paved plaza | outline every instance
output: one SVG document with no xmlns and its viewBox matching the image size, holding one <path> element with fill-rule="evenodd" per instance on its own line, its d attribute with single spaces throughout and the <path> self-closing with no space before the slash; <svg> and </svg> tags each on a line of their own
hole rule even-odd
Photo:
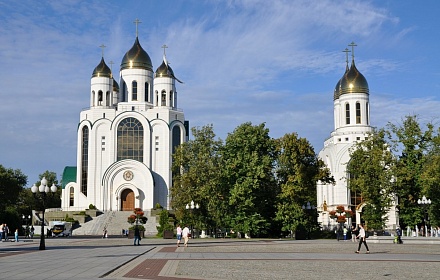
<svg viewBox="0 0 440 280">
<path fill-rule="evenodd" d="M 146 279 L 165 280 L 200 279 L 247 279 L 252 280 L 269 279 L 405 279 L 426 278 L 437 279 L 440 271 L 440 238 L 418 238 L 404 239 L 405 243 L 401 245 L 393 244 L 391 237 L 376 238 L 371 236 L 368 240 L 371 253 L 365 254 L 365 248 L 361 248 L 361 254 L 355 254 L 358 245 L 349 241 L 323 240 L 229 239 L 191 239 L 188 247 L 176 247 L 175 240 L 146 238 L 141 241 L 141 246 L 133 246 L 132 240 L 124 238 L 70 238 L 53 238 L 46 240 L 46 250 L 38 251 L 39 239 L 25 242 L 0 242 L 0 279 L 30 279 L 34 280 L 45 279 Z"/>
</svg>

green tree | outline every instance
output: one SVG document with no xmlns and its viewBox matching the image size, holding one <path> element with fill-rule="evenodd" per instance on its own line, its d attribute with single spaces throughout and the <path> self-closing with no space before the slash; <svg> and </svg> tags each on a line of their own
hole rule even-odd
<svg viewBox="0 0 440 280">
<path fill-rule="evenodd" d="M 425 163 L 425 156 L 429 147 L 432 142 L 433 125 L 428 123 L 425 132 L 420 125 L 417 116 L 411 115 L 404 117 L 402 125 L 397 125 L 389 123 L 388 126 L 392 134 L 393 150 L 397 156 L 397 162 L 395 170 L 396 186 L 395 191 L 398 197 L 400 222 L 403 227 L 408 226 L 414 227 L 423 220 L 423 209 L 417 204 L 417 200 L 422 197 L 421 193 L 423 188 L 423 181 L 421 177 Z"/>
<path fill-rule="evenodd" d="M 333 183 L 334 181 L 322 160 L 318 159 L 311 144 L 304 138 L 299 138 L 296 133 L 288 134 L 277 140 L 277 150 L 278 152 L 276 174 L 280 187 L 281 192 L 278 197 L 276 220 L 280 222 L 283 231 L 295 232 L 298 227 L 314 230 L 318 228 L 316 212 L 304 211 L 301 206 L 309 202 L 316 205 L 316 184 L 318 180 L 324 181 L 328 183 Z"/>
<path fill-rule="evenodd" d="M 430 145 L 423 165 L 421 177 L 422 186 L 421 195 L 425 195 L 430 199 L 432 203 L 429 207 L 428 212 L 431 226 L 440 226 L 440 129 L 437 129 L 436 133 L 437 134 L 433 136 L 431 145 Z"/>
<path fill-rule="evenodd" d="M 271 223 L 275 215 L 276 197 L 279 192 L 275 181 L 273 172 L 275 156 L 275 141 L 269 137 L 269 131 L 263 123 L 255 127 L 250 123 L 244 123 L 236 128 L 233 133 L 229 133 L 226 139 L 222 155 L 223 164 L 222 183 L 229 191 L 230 223 L 231 227 L 236 231 L 253 235 L 264 235 L 270 233 Z"/>
<path fill-rule="evenodd" d="M 212 125 L 208 125 L 201 128 L 192 128 L 192 134 L 194 139 L 184 143 L 177 148 L 173 158 L 173 188 L 171 189 L 172 203 L 172 207 L 175 211 L 177 220 L 184 223 L 195 222 L 197 227 L 212 227 L 210 228 L 223 227 L 225 224 L 225 215 L 227 207 L 226 192 L 220 183 L 221 165 L 221 158 L 219 152 L 222 146 L 221 140 L 216 140 Z M 200 208 L 190 213 L 184 207 L 192 201 L 199 204 Z"/>
<path fill-rule="evenodd" d="M 19 208 L 17 207 L 19 203 L 19 194 L 24 188 L 27 183 L 27 177 L 18 169 L 15 170 L 10 168 L 6 168 L 0 165 L 0 222 L 8 224 L 8 225 L 12 232 L 16 228 L 20 228 L 21 220 L 21 213 Z"/>
<path fill-rule="evenodd" d="M 348 184 L 350 189 L 361 193 L 362 199 L 365 204 L 362 213 L 362 218 L 367 224 L 368 228 L 379 230 L 383 228 L 385 224 L 388 210 L 394 197 L 394 182 L 393 173 L 395 162 L 394 157 L 389 148 L 389 144 L 386 140 L 387 132 L 383 129 L 375 131 L 368 136 L 368 139 L 358 143 L 350 149 L 350 160 L 347 167 L 347 171 L 349 175 Z"/>
</svg>

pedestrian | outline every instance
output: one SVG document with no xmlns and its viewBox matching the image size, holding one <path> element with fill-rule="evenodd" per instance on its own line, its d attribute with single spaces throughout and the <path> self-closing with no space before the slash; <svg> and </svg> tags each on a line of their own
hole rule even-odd
<svg viewBox="0 0 440 280">
<path fill-rule="evenodd" d="M 351 236 L 352 242 L 356 242 L 356 238 L 357 238 L 358 231 L 354 225 L 352 225 L 351 230 Z"/>
<path fill-rule="evenodd" d="M 367 252 L 365 253 L 369 254 L 370 252 L 368 246 L 366 242 L 366 233 L 363 224 L 360 224 L 359 234 L 358 234 L 357 238 L 359 238 L 359 243 L 357 251 L 354 253 L 358 253 L 358 255 L 361 248 L 362 242 L 366 248 Z"/>
<path fill-rule="evenodd" d="M 181 246 L 180 245 L 181 240 L 182 236 L 182 227 L 181 229 L 180 224 L 178 224 L 176 229 L 177 243 L 177 247 Z"/>
<path fill-rule="evenodd" d="M 7 225 L 8 224 L 4 224 L 3 229 L 4 236 L 4 240 L 7 241 L 9 240 L 8 233 L 9 235 L 9 229 Z"/>
<path fill-rule="evenodd" d="M 17 228 L 14 235 L 15 239 L 15 242 L 18 242 L 19 241 L 18 237 L 19 237 L 18 229 Z"/>
<path fill-rule="evenodd" d="M 105 226 L 103 230 L 103 234 L 102 238 L 107 238 L 107 230 Z"/>
<path fill-rule="evenodd" d="M 402 244 L 403 242 L 401 238 L 402 234 L 402 232 L 399 226 L 398 226 L 396 230 L 397 242 L 397 244 Z"/>
<path fill-rule="evenodd" d="M 345 242 L 347 239 L 348 230 L 344 225 L 343 232 L 343 236 Z"/>
<path fill-rule="evenodd" d="M 138 226 L 135 226 L 134 235 L 134 243 L 135 247 L 137 244 L 139 247 L 141 238 L 140 235 L 140 231 Z"/>
<path fill-rule="evenodd" d="M 33 238 L 35 229 L 34 230 L 33 224 L 30 229 L 30 238 L 32 239 Z"/>
<path fill-rule="evenodd" d="M 3 241 L 3 237 L 4 231 L 3 230 L 4 226 L 1 222 L 0 224 L 0 241 Z"/>
<path fill-rule="evenodd" d="M 189 235 L 190 235 L 188 226 L 186 224 L 182 232 L 182 236 L 184 239 L 184 246 L 187 247 L 188 245 Z"/>
</svg>

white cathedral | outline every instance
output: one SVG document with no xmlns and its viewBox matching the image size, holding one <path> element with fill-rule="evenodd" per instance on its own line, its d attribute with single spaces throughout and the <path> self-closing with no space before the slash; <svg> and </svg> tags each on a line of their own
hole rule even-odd
<svg viewBox="0 0 440 280">
<path fill-rule="evenodd" d="M 346 70 L 342 78 L 338 81 L 334 90 L 334 129 L 329 138 L 325 140 L 323 149 L 319 152 L 318 156 L 326 164 L 335 180 L 335 184 L 325 184 L 318 181 L 317 188 L 318 222 L 325 228 L 332 228 L 336 226 L 337 222 L 329 217 L 329 212 L 336 209 L 337 206 L 342 205 L 346 209 L 353 211 L 354 216 L 348 220 L 346 226 L 356 225 L 362 223 L 362 209 L 365 205 L 360 194 L 350 190 L 346 179 L 349 175 L 346 170 L 346 166 L 350 159 L 350 150 L 356 143 L 366 139 L 369 133 L 373 131 L 370 121 L 369 87 L 366 79 L 358 70 L 355 65 L 354 54 L 354 49 L 355 43 L 351 43 L 352 62 L 349 68 L 348 57 L 349 50 L 345 48 L 346 58 Z M 394 203 L 390 208 L 387 215 L 386 229 L 394 229 L 398 223 L 398 215 Z"/>
<path fill-rule="evenodd" d="M 62 210 L 67 211 L 75 211 L 87 209 L 92 205 L 102 211 L 128 211 L 136 208 L 151 209 L 158 203 L 167 210 L 170 206 L 170 189 L 172 185 L 171 163 L 173 150 L 188 138 L 188 121 L 185 120 L 183 111 L 177 107 L 176 81 L 180 82 L 175 76 L 167 60 L 164 47 L 163 62 L 154 73 L 150 57 L 140 44 L 136 30 L 136 36 L 133 46 L 125 53 L 120 66 L 119 80 L 120 88 L 114 78 L 111 70 L 104 61 L 104 55 L 92 74 L 90 92 L 90 107 L 81 112 L 77 130 L 77 166 L 64 168 L 62 180 Z"/>
</svg>

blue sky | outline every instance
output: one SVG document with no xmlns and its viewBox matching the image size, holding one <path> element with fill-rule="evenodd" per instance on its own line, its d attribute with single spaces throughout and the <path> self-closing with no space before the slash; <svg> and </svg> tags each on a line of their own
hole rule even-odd
<svg viewBox="0 0 440 280">
<path fill-rule="evenodd" d="M 77 128 L 80 110 L 89 107 L 90 78 L 101 57 L 100 44 L 106 45 L 104 56 L 107 63 L 114 61 L 112 68 L 117 77 L 122 56 L 131 48 L 135 38 L 134 19 L 139 18 L 139 41 L 152 59 L 154 70 L 162 63 L 162 44 L 168 45 L 167 57 L 176 75 L 185 84 L 178 84 L 178 107 L 183 110 L 192 127 L 212 124 L 218 137 L 223 139 L 239 125 L 249 121 L 256 125 L 265 122 L 273 138 L 294 132 L 310 141 L 317 154 L 333 129 L 333 89 L 345 71 L 345 55 L 342 51 L 353 41 L 359 46 L 355 48 L 356 66 L 369 82 L 372 126 L 383 127 L 389 122 L 399 123 L 406 114 L 418 114 L 421 120 L 438 123 L 440 103 L 439 92 L 440 84 L 439 21 L 440 2 L 435 0 L 423 1 L 423 5 L 415 1 L 359 1 L 355 0 L 283 1 L 252 0 L 232 1 L 201 0 L 187 1 L 115 1 L 0 1 L 0 128 L 0 164 L 8 168 L 19 169 L 28 176 L 29 186 L 38 180 L 38 174 L 48 170 L 56 172 L 59 178 L 65 166 L 76 165 Z"/>
</svg>

